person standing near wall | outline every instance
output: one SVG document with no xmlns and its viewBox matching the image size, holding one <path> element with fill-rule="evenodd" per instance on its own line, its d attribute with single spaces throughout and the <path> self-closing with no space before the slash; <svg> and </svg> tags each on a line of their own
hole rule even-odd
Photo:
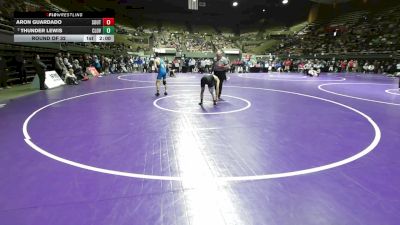
<svg viewBox="0 0 400 225">
<path fill-rule="evenodd" d="M 40 57 L 37 53 L 33 62 L 33 64 L 35 69 L 37 74 L 38 74 L 40 86 L 40 90 L 46 90 L 47 88 L 45 86 L 45 71 L 47 66 L 40 60 Z"/>
<path fill-rule="evenodd" d="M 17 70 L 21 85 L 22 84 L 28 83 L 27 82 L 26 63 L 25 59 L 23 57 L 23 52 L 21 51 L 15 56 L 16 70 Z"/>
<path fill-rule="evenodd" d="M 7 85 L 8 75 L 7 63 L 6 62 L 4 58 L 0 55 L 0 90 L 4 88 L 9 88 L 11 87 Z"/>
</svg>

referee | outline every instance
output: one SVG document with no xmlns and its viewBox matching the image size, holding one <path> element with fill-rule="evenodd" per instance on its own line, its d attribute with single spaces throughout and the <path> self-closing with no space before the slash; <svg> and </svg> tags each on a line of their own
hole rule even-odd
<svg viewBox="0 0 400 225">
<path fill-rule="evenodd" d="M 220 50 L 218 50 L 216 54 L 216 58 L 214 60 L 214 64 L 213 68 L 214 74 L 215 75 L 217 76 L 220 82 L 219 83 L 219 87 L 218 100 L 220 99 L 222 91 L 223 83 L 227 78 L 226 75 L 226 71 L 229 70 L 230 66 L 229 67 L 229 62 L 226 58 L 222 56 L 222 51 Z"/>
</svg>

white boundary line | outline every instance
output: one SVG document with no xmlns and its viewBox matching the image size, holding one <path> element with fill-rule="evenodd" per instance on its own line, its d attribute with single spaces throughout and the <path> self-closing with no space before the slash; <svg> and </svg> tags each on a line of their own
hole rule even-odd
<svg viewBox="0 0 400 225">
<path fill-rule="evenodd" d="M 205 114 L 215 115 L 224 114 L 228 114 L 243 111 L 251 107 L 251 102 L 245 99 L 233 96 L 227 95 L 221 95 L 223 96 L 232 98 L 240 100 L 246 102 L 246 106 L 243 107 L 238 109 L 234 110 L 219 112 L 196 112 L 184 111 L 168 109 L 160 106 L 157 104 L 158 102 L 159 101 L 166 98 L 175 97 L 179 95 L 169 95 L 171 96 L 167 96 L 156 99 L 153 103 L 153 105 L 159 109 L 171 112 L 186 114 L 200 115 Z"/>
<path fill-rule="evenodd" d="M 325 92 L 336 95 L 351 98 L 366 101 L 384 104 L 398 106 L 400 106 L 400 104 L 398 103 L 394 103 L 376 100 L 358 97 L 344 94 L 336 93 L 338 92 L 329 91 L 323 88 L 324 86 L 337 85 L 394 85 L 392 84 L 386 84 L 368 83 L 329 83 L 325 84 L 322 84 L 318 86 L 318 89 L 324 92 Z"/>
<path fill-rule="evenodd" d="M 372 118 L 360 111 L 344 104 L 319 97 L 288 91 L 273 89 L 233 86 L 226 86 L 226 88 L 237 88 L 255 90 L 259 90 L 290 94 L 311 98 L 335 104 L 350 110 L 362 116 L 370 123 L 374 130 L 375 134 L 374 138 L 368 146 L 358 153 L 352 156 L 336 162 L 321 166 L 300 170 L 288 172 L 271 174 L 247 176 L 241 176 L 215 177 L 211 179 L 222 182 L 235 181 L 244 181 L 261 180 L 279 178 L 295 176 L 314 173 L 330 169 L 344 165 L 354 161 L 366 155 L 375 149 L 375 147 L 379 144 L 381 137 L 381 132 L 379 127 Z M 24 122 L 22 129 L 25 142 L 33 149 L 41 154 L 46 156 L 54 160 L 76 167 L 101 173 L 127 177 L 155 180 L 180 181 L 184 181 L 185 177 L 150 175 L 118 171 L 91 166 L 65 159 L 50 153 L 36 145 L 31 139 L 28 132 L 28 126 L 31 119 L 42 110 L 50 106 L 66 101 L 86 96 L 103 93 L 127 90 L 150 88 L 155 88 L 152 86 L 147 86 L 145 87 L 137 87 L 116 89 L 94 92 L 76 96 L 60 100 L 42 107 L 33 112 Z M 173 85 L 176 86 L 182 86 L 187 87 L 187 85 Z"/>
<path fill-rule="evenodd" d="M 347 79 L 345 78 L 341 78 L 338 80 L 318 80 L 318 77 L 314 77 L 314 80 L 309 79 L 307 80 L 301 77 L 296 79 L 278 79 L 272 78 L 274 79 L 266 78 L 259 78 L 242 76 L 246 74 L 241 73 L 243 74 L 238 74 L 238 77 L 241 77 L 247 79 L 267 80 L 276 81 L 282 81 L 299 82 L 314 82 L 312 81 L 325 82 L 336 81 L 336 82 L 340 81 L 344 81 Z M 275 77 L 279 77 L 277 76 L 275 75 Z"/>
<path fill-rule="evenodd" d="M 395 88 L 397 89 L 389 89 L 385 90 L 385 92 L 390 94 L 393 95 L 400 95 L 400 90 L 399 88 Z M 394 93 L 390 91 L 398 91 L 399 93 Z"/>
</svg>

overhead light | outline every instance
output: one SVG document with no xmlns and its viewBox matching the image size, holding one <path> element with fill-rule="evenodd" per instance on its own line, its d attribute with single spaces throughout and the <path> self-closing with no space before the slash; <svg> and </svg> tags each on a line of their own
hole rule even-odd
<svg viewBox="0 0 400 225">
<path fill-rule="evenodd" d="M 262 12 L 266 12 L 266 9 L 263 9 Z"/>
<path fill-rule="evenodd" d="M 235 0 L 232 4 L 232 6 L 236 7 L 237 5 L 238 7 L 238 2 L 236 1 Z"/>
<path fill-rule="evenodd" d="M 288 4 L 288 0 L 283 0 L 282 3 L 283 4 L 285 5 Z"/>
<path fill-rule="evenodd" d="M 193 0 L 191 1 L 196 2 L 198 0 Z"/>
</svg>

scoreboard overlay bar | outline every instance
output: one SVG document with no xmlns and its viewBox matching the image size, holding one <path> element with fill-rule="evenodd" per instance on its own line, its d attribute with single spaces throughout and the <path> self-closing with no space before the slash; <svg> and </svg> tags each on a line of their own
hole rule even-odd
<svg viewBox="0 0 400 225">
<path fill-rule="evenodd" d="M 103 19 L 101 18 L 47 18 L 43 19 L 35 18 L 25 18 L 26 16 L 24 18 L 20 18 L 16 19 L 13 20 L 13 25 L 16 26 L 21 26 L 25 27 L 34 26 L 103 26 Z M 105 24 L 104 24 L 104 26 L 110 26 Z M 112 21 L 110 20 L 110 25 Z"/>
<path fill-rule="evenodd" d="M 64 13 L 54 12 L 14 12 L 14 42 L 114 42 L 115 22 L 114 16 L 109 13 L 79 12 Z"/>
<path fill-rule="evenodd" d="M 69 34 L 53 35 L 45 35 L 41 34 L 35 35 L 29 34 L 31 35 L 25 35 L 18 34 L 14 35 L 14 42 L 114 42 L 114 35 L 87 35 L 73 34 L 67 35 Z"/>
</svg>

